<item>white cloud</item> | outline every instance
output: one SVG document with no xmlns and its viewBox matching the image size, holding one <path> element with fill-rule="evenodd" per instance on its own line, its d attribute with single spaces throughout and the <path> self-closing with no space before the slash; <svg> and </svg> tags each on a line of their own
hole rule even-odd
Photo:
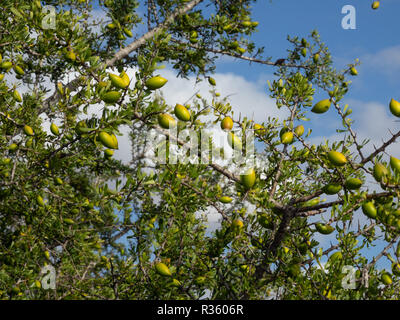
<svg viewBox="0 0 400 320">
<path fill-rule="evenodd" d="M 400 45 L 397 46 L 389 47 L 381 50 L 374 54 L 367 54 L 362 57 L 361 61 L 363 61 L 363 65 L 367 65 L 369 69 L 373 68 L 386 74 L 393 75 L 397 74 L 400 70 Z"/>
</svg>

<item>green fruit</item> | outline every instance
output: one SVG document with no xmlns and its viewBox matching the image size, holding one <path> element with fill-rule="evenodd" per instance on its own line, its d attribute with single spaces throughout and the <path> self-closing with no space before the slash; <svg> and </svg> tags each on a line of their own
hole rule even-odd
<svg viewBox="0 0 400 320">
<path fill-rule="evenodd" d="M 124 34 L 128 37 L 132 37 L 133 35 L 132 31 L 127 28 L 123 28 L 123 30 Z"/>
<path fill-rule="evenodd" d="M 4 78 L 4 74 L 0 74 L 0 80 L 1 82 Z"/>
<path fill-rule="evenodd" d="M 393 115 L 397 117 L 400 117 L 400 102 L 397 101 L 392 98 L 389 105 L 390 110 Z"/>
<path fill-rule="evenodd" d="M 116 27 L 117 26 L 113 23 L 109 23 L 111 24 L 107 24 L 106 27 L 111 30 L 115 29 Z"/>
<path fill-rule="evenodd" d="M 112 104 L 117 102 L 120 98 L 122 94 L 121 92 L 115 91 L 109 91 L 105 93 L 101 97 L 104 102 Z"/>
<path fill-rule="evenodd" d="M 302 125 L 298 125 L 300 126 L 295 127 L 294 131 L 297 136 L 299 137 L 303 135 L 304 133 L 304 126 Z"/>
<path fill-rule="evenodd" d="M 317 63 L 318 62 L 320 58 L 319 54 L 315 54 L 313 57 L 314 64 L 315 63 Z"/>
<path fill-rule="evenodd" d="M 301 207 L 311 207 L 316 205 L 320 203 L 320 199 L 318 198 L 314 198 L 316 199 L 312 199 L 303 203 L 302 203 Z"/>
<path fill-rule="evenodd" d="M 4 61 L 0 64 L 0 68 L 2 69 L 9 70 L 12 66 L 12 62 L 8 61 Z"/>
<path fill-rule="evenodd" d="M 225 117 L 221 122 L 221 129 L 228 131 L 232 129 L 233 127 L 233 121 L 231 117 Z"/>
<path fill-rule="evenodd" d="M 200 276 L 196 278 L 195 281 L 196 285 L 201 285 L 205 283 L 206 279 L 204 276 Z"/>
<path fill-rule="evenodd" d="M 172 286 L 176 287 L 180 287 L 182 285 L 180 281 L 176 279 L 173 279 L 171 283 Z"/>
<path fill-rule="evenodd" d="M 240 176 L 240 180 L 243 185 L 246 189 L 250 189 L 254 186 L 256 179 L 256 174 L 254 168 L 249 168 L 244 174 Z"/>
<path fill-rule="evenodd" d="M 61 178 L 57 177 L 56 177 L 54 181 L 56 185 L 62 185 L 63 184 L 63 180 Z"/>
<path fill-rule="evenodd" d="M 39 206 L 44 207 L 45 203 L 44 205 L 44 201 L 43 199 L 39 194 L 36 199 L 37 203 Z"/>
<path fill-rule="evenodd" d="M 12 152 L 16 150 L 17 150 L 18 146 L 17 144 L 13 143 L 9 145 L 8 150 Z"/>
<path fill-rule="evenodd" d="M 229 132 L 228 135 L 228 142 L 232 149 L 239 150 L 239 151 L 242 150 L 242 143 L 240 138 L 236 136 L 233 132 Z"/>
<path fill-rule="evenodd" d="M 374 165 L 373 171 L 373 175 L 377 182 L 381 182 L 383 178 L 389 174 L 389 172 L 387 168 L 382 164 L 378 162 Z"/>
<path fill-rule="evenodd" d="M 214 78 L 210 77 L 208 77 L 208 81 L 210 85 L 215 86 L 216 84 L 216 82 Z"/>
<path fill-rule="evenodd" d="M 160 275 L 165 276 L 172 276 L 172 274 L 168 267 L 164 264 L 165 263 L 160 262 L 155 265 L 156 272 L 157 271 Z"/>
<path fill-rule="evenodd" d="M 114 151 L 111 149 L 106 149 L 104 152 L 104 153 L 106 157 L 110 157 L 113 156 Z"/>
<path fill-rule="evenodd" d="M 30 126 L 26 125 L 23 128 L 24 133 L 29 136 L 33 136 L 34 134 L 33 130 Z"/>
<path fill-rule="evenodd" d="M 400 159 L 398 159 L 394 157 L 391 156 L 390 159 L 390 164 L 391 168 L 395 171 L 400 172 Z"/>
<path fill-rule="evenodd" d="M 112 149 L 118 149 L 118 145 L 113 138 L 112 135 L 111 135 L 106 132 L 102 131 L 103 132 L 100 132 L 98 137 L 99 137 L 100 142 L 106 147 Z"/>
<path fill-rule="evenodd" d="M 383 282 L 386 285 L 390 285 L 392 284 L 392 280 L 391 276 L 387 273 L 383 273 L 381 277 L 382 284 Z"/>
<path fill-rule="evenodd" d="M 307 53 L 307 49 L 306 48 L 302 48 L 301 53 L 302 56 L 305 57 L 306 57 Z"/>
<path fill-rule="evenodd" d="M 340 184 L 336 184 L 332 183 L 333 184 L 329 184 L 323 187 L 322 190 L 325 194 L 331 195 L 336 194 L 342 189 L 342 186 Z"/>
<path fill-rule="evenodd" d="M 122 78 L 117 75 L 113 74 L 109 74 L 109 77 L 113 86 L 120 89 L 124 89 L 129 85 L 129 81 L 127 82 L 122 79 Z"/>
<path fill-rule="evenodd" d="M 329 151 L 327 155 L 330 162 L 335 166 L 342 166 L 346 164 L 347 163 L 347 159 L 346 158 L 342 153 L 335 151 Z"/>
<path fill-rule="evenodd" d="M 177 118 L 182 121 L 189 121 L 190 119 L 190 113 L 185 106 L 184 106 L 180 104 L 176 104 L 175 108 L 174 109 L 174 113 Z"/>
<path fill-rule="evenodd" d="M 315 104 L 311 111 L 315 113 L 320 114 L 327 112 L 329 110 L 331 103 L 330 99 L 324 99 Z"/>
<path fill-rule="evenodd" d="M 345 183 L 345 187 L 349 190 L 355 190 L 359 189 L 362 185 L 362 181 L 360 179 L 356 178 L 348 178 Z"/>
<path fill-rule="evenodd" d="M 375 10 L 379 8 L 380 4 L 380 2 L 378 1 L 374 1 L 371 6 L 373 10 L 374 9 Z"/>
<path fill-rule="evenodd" d="M 156 76 L 149 79 L 145 82 L 146 87 L 151 90 L 155 90 L 160 88 L 164 86 L 167 82 L 168 80 L 160 76 Z"/>
<path fill-rule="evenodd" d="M 59 133 L 59 129 L 57 125 L 53 123 L 52 123 L 50 127 L 51 132 L 55 135 L 57 136 L 61 133 Z"/>
<path fill-rule="evenodd" d="M 19 66 L 14 66 L 14 70 L 17 74 L 21 76 L 25 74 L 24 70 Z"/>
<path fill-rule="evenodd" d="M 15 89 L 13 92 L 13 96 L 16 101 L 18 102 L 22 102 L 22 98 L 18 91 Z"/>
<path fill-rule="evenodd" d="M 127 87 L 128 86 L 130 82 L 130 78 L 129 77 L 126 73 L 125 71 L 122 71 L 119 76 L 124 82 L 125 87 Z"/>
<path fill-rule="evenodd" d="M 69 218 L 64 218 L 63 221 L 67 224 L 71 225 L 75 223 L 74 220 L 73 220 Z"/>
<path fill-rule="evenodd" d="M 334 253 L 329 257 L 328 261 L 329 260 L 331 262 L 338 261 L 336 260 L 341 260 L 343 257 L 341 251 L 338 251 Z"/>
<path fill-rule="evenodd" d="M 335 229 L 331 226 L 327 224 L 325 225 L 321 223 L 318 223 L 315 225 L 318 232 L 325 235 L 331 234 Z"/>
<path fill-rule="evenodd" d="M 231 197 L 227 196 L 223 196 L 219 198 L 219 201 L 222 203 L 228 203 L 232 202 L 233 199 Z"/>
<path fill-rule="evenodd" d="M 375 219 L 377 216 L 377 211 L 373 203 L 374 202 L 365 202 L 367 203 L 363 203 L 362 208 L 363 213 L 370 218 Z"/>
<path fill-rule="evenodd" d="M 164 113 L 158 115 L 158 122 L 161 127 L 165 129 L 167 129 L 172 128 L 176 126 L 176 121 L 171 115 Z"/>
<path fill-rule="evenodd" d="M 354 76 L 358 75 L 358 72 L 355 67 L 352 67 L 350 70 L 350 74 Z"/>
<path fill-rule="evenodd" d="M 65 55 L 65 58 L 71 62 L 75 62 L 76 60 L 76 55 L 73 50 L 69 50 Z"/>
<path fill-rule="evenodd" d="M 281 137 L 281 143 L 284 144 L 291 144 L 293 141 L 294 137 L 293 132 L 289 131 L 284 133 L 283 133 Z"/>
<path fill-rule="evenodd" d="M 400 264 L 398 263 L 393 263 L 392 266 L 392 273 L 397 276 L 400 276 Z"/>
</svg>

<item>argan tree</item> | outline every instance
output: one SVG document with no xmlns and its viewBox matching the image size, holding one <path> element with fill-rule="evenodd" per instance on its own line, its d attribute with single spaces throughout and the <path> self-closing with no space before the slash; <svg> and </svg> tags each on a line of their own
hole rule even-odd
<svg viewBox="0 0 400 320">
<path fill-rule="evenodd" d="M 288 37 L 287 56 L 276 61 L 266 57 L 263 48 L 249 40 L 259 24 L 251 18 L 253 0 L 80 0 L 40 1 L 23 0 L 1 2 L 0 22 L 0 298 L 7 299 L 360 299 L 399 298 L 400 214 L 399 206 L 400 161 L 384 152 L 400 135 L 400 130 L 371 153 L 364 151 L 368 141 L 360 141 L 352 127 L 351 110 L 341 102 L 351 87 L 349 79 L 357 75 L 357 63 L 335 69 L 329 52 L 316 31 L 303 38 Z M 229 101 L 215 91 L 218 85 L 212 77 L 217 57 L 228 56 L 262 65 L 275 73 L 275 79 L 266 86 L 277 107 L 288 110 L 288 118 L 265 118 L 264 122 L 238 117 L 232 113 Z M 238 150 L 243 146 L 239 132 L 254 132 L 257 143 L 254 166 L 243 171 L 231 169 L 210 156 L 200 163 L 168 161 L 174 152 L 167 147 L 186 148 L 189 141 L 176 138 L 172 131 L 189 130 L 201 138 L 201 130 L 216 123 L 227 131 L 229 143 Z M 177 77 L 195 76 L 198 81 L 208 81 L 213 98 L 209 101 L 194 91 L 192 100 L 168 105 L 159 89 L 168 95 L 168 80 L 163 75 L 163 65 L 174 69 Z M 321 114 L 333 108 L 342 121 L 341 140 L 315 145 L 310 142 L 311 124 L 304 122 L 310 112 Z M 147 160 L 148 133 L 152 130 L 164 137 L 165 162 Z M 132 162 L 125 163 L 114 156 L 123 132 L 129 135 L 132 147 Z M 215 231 L 210 230 L 207 215 L 212 210 L 222 217 Z M 400 104 L 392 99 L 389 109 L 395 117 L 400 117 Z M 377 181 L 379 190 L 372 190 L 365 180 L 370 177 Z M 388 259 L 392 268 L 382 269 L 376 265 L 382 259 Z M 380 251 L 373 255 L 365 254 L 374 244 Z M 325 97 L 319 101 L 313 100 L 315 93 Z M 330 246 L 319 243 L 329 236 Z"/>
</svg>

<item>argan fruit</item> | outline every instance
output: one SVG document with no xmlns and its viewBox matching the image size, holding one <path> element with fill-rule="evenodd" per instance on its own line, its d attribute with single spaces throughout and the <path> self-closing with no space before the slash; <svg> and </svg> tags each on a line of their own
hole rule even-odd
<svg viewBox="0 0 400 320">
<path fill-rule="evenodd" d="M 250 168 L 242 175 L 240 175 L 240 180 L 243 185 L 246 189 L 250 189 L 254 186 L 256 179 L 256 174 L 254 168 Z"/>
<path fill-rule="evenodd" d="M 114 149 L 118 149 L 118 142 L 117 138 L 113 132 L 111 135 L 111 136 L 113 143 L 115 147 Z"/>
<path fill-rule="evenodd" d="M 383 273 L 381 277 L 381 279 L 382 283 L 386 285 L 390 285 L 392 284 L 392 280 L 391 276 L 387 273 Z"/>
<path fill-rule="evenodd" d="M 341 260 L 343 257 L 341 251 L 338 251 L 334 253 L 327 259 L 331 262 L 338 261 L 336 260 Z"/>
<path fill-rule="evenodd" d="M 377 216 L 377 211 L 373 203 L 374 202 L 365 202 L 364 204 L 363 202 L 362 209 L 363 213 L 368 217 L 372 219 L 375 219 Z"/>
<path fill-rule="evenodd" d="M 8 61 L 4 61 L 0 63 L 0 68 L 2 69 L 9 70 L 12 66 L 12 62 Z"/>
<path fill-rule="evenodd" d="M 232 202 L 233 199 L 231 197 L 227 196 L 223 196 L 219 198 L 219 201 L 222 203 L 228 203 Z"/>
<path fill-rule="evenodd" d="M 30 126 L 26 125 L 23 128 L 24 133 L 29 136 L 33 136 L 34 134 L 33 130 Z"/>
<path fill-rule="evenodd" d="M 50 255 L 49 251 L 46 250 L 44 253 L 45 256 L 47 260 L 50 260 Z"/>
<path fill-rule="evenodd" d="M 189 121 L 190 119 L 190 113 L 185 106 L 184 106 L 180 104 L 176 104 L 175 108 L 174 109 L 174 113 L 177 118 L 182 121 Z"/>
<path fill-rule="evenodd" d="M 63 180 L 61 178 L 57 177 L 54 179 L 54 181 L 56 185 L 62 185 L 63 184 Z"/>
<path fill-rule="evenodd" d="M 35 280 L 35 284 L 36 288 L 40 289 L 41 287 L 41 282 L 39 280 Z"/>
<path fill-rule="evenodd" d="M 164 263 L 160 262 L 156 264 L 155 263 L 155 268 L 158 273 L 163 276 L 172 276 L 172 274 L 168 267 L 164 264 Z"/>
<path fill-rule="evenodd" d="M 389 172 L 388 170 L 384 165 L 380 163 L 376 163 L 374 166 L 373 171 L 373 175 L 377 182 L 381 182 L 384 177 L 389 174 Z"/>
<path fill-rule="evenodd" d="M 121 92 L 115 91 L 109 91 L 105 93 L 104 93 L 101 98 L 103 101 L 110 104 L 115 103 L 119 100 L 122 94 Z"/>
<path fill-rule="evenodd" d="M 251 27 L 252 26 L 252 22 L 250 21 L 242 21 L 241 24 L 243 27 Z"/>
<path fill-rule="evenodd" d="M 155 90 L 160 88 L 164 86 L 167 82 L 168 80 L 160 76 L 156 76 L 149 79 L 145 82 L 146 87 L 151 90 Z"/>
<path fill-rule="evenodd" d="M 337 194 L 342 188 L 343 187 L 339 184 L 337 184 L 331 183 L 333 184 L 329 184 L 323 187 L 322 190 L 325 194 L 330 195 Z"/>
<path fill-rule="evenodd" d="M 1 82 L 4 78 L 4 74 L 0 74 L 0 80 Z"/>
<path fill-rule="evenodd" d="M 30 148 L 31 148 L 33 144 L 33 140 L 34 141 L 32 137 L 30 137 L 30 138 L 26 140 L 25 145 L 25 147 Z"/>
<path fill-rule="evenodd" d="M 389 105 L 390 110 L 393 115 L 397 117 L 400 117 L 400 102 L 392 98 Z"/>
<path fill-rule="evenodd" d="M 109 77 L 113 86 L 120 89 L 125 89 L 129 84 L 129 82 L 127 83 L 120 77 L 117 75 L 113 74 L 109 74 Z"/>
<path fill-rule="evenodd" d="M 397 276 L 400 276 L 400 264 L 398 263 L 393 263 L 392 266 L 392 273 Z"/>
<path fill-rule="evenodd" d="M 129 77 L 125 71 L 122 71 L 119 76 L 124 82 L 124 83 L 126 87 L 128 86 L 130 82 L 130 78 Z"/>
<path fill-rule="evenodd" d="M 233 132 L 229 132 L 228 135 L 228 142 L 232 149 L 238 150 L 242 150 L 242 143 L 240 138 L 236 136 Z"/>
<path fill-rule="evenodd" d="M 331 234 L 335 229 L 331 226 L 328 224 L 325 225 L 321 223 L 316 223 L 316 225 L 315 225 L 318 232 L 325 235 Z"/>
<path fill-rule="evenodd" d="M 378 1 L 373 1 L 372 5 L 371 6 L 373 10 L 375 10 L 379 8 L 380 4 L 380 2 Z"/>
<path fill-rule="evenodd" d="M 351 190 L 355 190 L 359 189 L 362 185 L 362 181 L 360 179 L 356 178 L 348 178 L 345 183 L 345 185 L 346 189 Z"/>
<path fill-rule="evenodd" d="M 257 124 L 254 124 L 253 128 L 256 132 L 256 133 L 260 134 L 264 134 L 265 133 L 265 129 L 262 125 L 255 123 Z"/>
<path fill-rule="evenodd" d="M 44 201 L 43 199 L 39 194 L 36 198 L 36 201 L 39 206 L 44 207 L 45 203 L 44 205 Z"/>
<path fill-rule="evenodd" d="M 342 166 L 346 164 L 347 163 L 347 159 L 346 158 L 341 152 L 335 151 L 331 150 L 333 151 L 328 152 L 327 156 L 328 156 L 329 161 L 335 166 Z"/>
<path fill-rule="evenodd" d="M 300 125 L 296 126 L 294 130 L 295 134 L 299 137 L 303 135 L 305 130 L 303 125 Z"/>
<path fill-rule="evenodd" d="M 233 121 L 231 117 L 228 116 L 224 118 L 221 122 L 221 129 L 222 129 L 226 131 L 228 131 L 232 129 L 233 127 Z"/>
<path fill-rule="evenodd" d="M 22 98 L 18 91 L 15 89 L 13 92 L 13 96 L 16 101 L 18 102 L 22 102 Z"/>
<path fill-rule="evenodd" d="M 180 287 L 182 285 L 180 281 L 176 279 L 173 279 L 171 283 L 172 286 L 176 287 Z"/>
<path fill-rule="evenodd" d="M 161 127 L 165 129 L 167 129 L 172 128 L 176 126 L 176 121 L 171 115 L 164 113 L 158 115 L 158 122 Z"/>
<path fill-rule="evenodd" d="M 390 159 L 390 164 L 391 168 L 395 171 L 400 172 L 400 159 L 398 159 L 394 157 L 391 156 Z"/>
<path fill-rule="evenodd" d="M 115 29 L 116 27 L 117 26 L 113 23 L 110 23 L 106 25 L 107 28 L 111 30 Z"/>
<path fill-rule="evenodd" d="M 352 67 L 350 70 L 350 74 L 354 76 L 358 75 L 358 72 L 355 67 Z"/>
<path fill-rule="evenodd" d="M 54 135 L 58 136 L 60 133 L 59 134 L 59 129 L 57 125 L 54 123 L 53 122 L 50 126 L 50 130 Z"/>
<path fill-rule="evenodd" d="M 215 86 L 216 86 L 216 82 L 214 78 L 210 77 L 208 77 L 208 81 L 210 85 Z"/>
<path fill-rule="evenodd" d="M 13 143 L 9 145 L 8 150 L 12 152 L 16 150 L 17 150 L 18 146 L 17 144 Z"/>
<path fill-rule="evenodd" d="M 24 70 L 19 66 L 17 64 L 15 67 L 14 65 L 14 70 L 17 74 L 21 76 L 25 74 Z"/>
<path fill-rule="evenodd" d="M 100 142 L 106 147 L 112 149 L 117 149 L 118 147 L 118 146 L 115 142 L 111 135 L 104 131 L 103 131 L 101 132 L 100 132 L 98 137 L 99 137 Z"/>
<path fill-rule="evenodd" d="M 232 221 L 232 228 L 236 229 L 240 229 L 243 228 L 244 225 L 242 220 L 236 219 Z"/>
<path fill-rule="evenodd" d="M 76 60 L 76 55 L 74 51 L 72 50 L 68 50 L 65 55 L 65 58 L 71 62 L 75 62 Z"/>
<path fill-rule="evenodd" d="M 133 35 L 132 31 L 125 27 L 124 29 L 123 27 L 123 30 L 124 34 L 128 37 L 132 37 Z"/>
<path fill-rule="evenodd" d="M 324 99 L 315 104 L 311 111 L 315 113 L 320 114 L 327 112 L 329 110 L 331 103 L 330 99 Z"/>
<path fill-rule="evenodd" d="M 305 57 L 306 57 L 307 53 L 307 49 L 306 48 L 302 48 L 301 53 L 302 56 Z"/>
<path fill-rule="evenodd" d="M 313 57 L 314 64 L 315 63 L 317 63 L 318 62 L 320 58 L 319 54 L 315 54 Z"/>
<path fill-rule="evenodd" d="M 75 223 L 74 220 L 73 220 L 69 218 L 64 218 L 63 221 L 67 224 L 71 225 Z"/>
<path fill-rule="evenodd" d="M 105 156 L 108 157 L 112 157 L 114 153 L 115 152 L 111 149 L 106 149 L 104 152 Z"/>
<path fill-rule="evenodd" d="M 200 276 L 195 279 L 195 284 L 197 285 L 201 285 L 205 283 L 206 278 L 204 276 Z"/>
<path fill-rule="evenodd" d="M 286 131 L 288 132 L 283 133 L 281 137 L 281 143 L 284 144 L 291 144 L 293 141 L 294 137 L 293 132 L 290 131 Z"/>
</svg>

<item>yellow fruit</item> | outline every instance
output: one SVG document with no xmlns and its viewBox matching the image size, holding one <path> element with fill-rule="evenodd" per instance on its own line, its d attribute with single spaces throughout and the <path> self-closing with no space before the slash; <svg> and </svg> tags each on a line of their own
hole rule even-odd
<svg viewBox="0 0 400 320">
<path fill-rule="evenodd" d="M 24 133 L 29 136 L 33 136 L 34 134 L 33 130 L 30 126 L 26 125 L 25 125 L 23 129 Z"/>
<path fill-rule="evenodd" d="M 102 99 L 104 102 L 112 104 L 112 103 L 116 103 L 120 98 L 122 94 L 120 93 L 122 92 L 114 91 L 109 91 L 102 95 Z"/>
<path fill-rule="evenodd" d="M 113 74 L 109 74 L 109 77 L 113 86 L 120 89 L 125 89 L 129 84 L 129 82 L 127 83 L 120 77 L 117 75 Z"/>
<path fill-rule="evenodd" d="M 228 135 L 228 142 L 232 149 L 238 150 L 241 151 L 242 149 L 242 143 L 240 138 L 236 136 L 233 132 L 229 132 Z"/>
<path fill-rule="evenodd" d="M 14 66 L 14 70 L 17 74 L 21 76 L 25 74 L 24 70 L 19 66 L 15 65 L 17 66 Z"/>
<path fill-rule="evenodd" d="M 318 223 L 315 225 L 318 232 L 325 235 L 332 233 L 335 229 L 331 226 L 327 224 L 325 225 L 321 223 Z"/>
<path fill-rule="evenodd" d="M 383 273 L 381 277 L 382 284 L 383 282 L 385 285 L 389 285 L 392 284 L 392 280 L 391 276 L 387 273 Z"/>
<path fill-rule="evenodd" d="M 364 214 L 370 218 L 375 219 L 377 215 L 377 211 L 373 203 L 374 202 L 367 202 L 362 205 L 362 210 Z"/>
<path fill-rule="evenodd" d="M 231 117 L 225 117 L 221 122 L 221 129 L 228 131 L 232 129 L 233 127 L 233 121 Z"/>
<path fill-rule="evenodd" d="M 240 180 L 243 185 L 246 189 L 250 189 L 254 186 L 256 179 L 256 174 L 254 168 L 249 168 L 244 174 L 240 176 Z"/>
<path fill-rule="evenodd" d="M 216 82 L 214 78 L 210 77 L 208 77 L 208 81 L 210 85 L 215 86 L 216 84 Z"/>
<path fill-rule="evenodd" d="M 111 24 L 107 24 L 106 27 L 111 30 L 115 29 L 116 27 L 117 26 L 113 23 L 109 23 Z"/>
<path fill-rule="evenodd" d="M 113 143 L 115 147 L 114 149 L 118 149 L 118 142 L 117 138 L 113 132 L 111 135 L 111 136 Z"/>
<path fill-rule="evenodd" d="M 264 134 L 265 132 L 265 128 L 261 125 L 256 123 L 253 127 L 256 133 L 260 134 Z"/>
<path fill-rule="evenodd" d="M 173 279 L 171 283 L 172 286 L 176 287 L 180 287 L 182 285 L 180 281 L 176 279 Z"/>
<path fill-rule="evenodd" d="M 69 50 L 65 55 L 65 58 L 71 62 L 77 61 L 76 60 L 76 55 L 73 50 Z"/>
<path fill-rule="evenodd" d="M 146 87 L 151 90 L 155 90 L 160 88 L 164 86 L 167 82 L 168 80 L 160 76 L 156 76 L 149 79 L 145 82 Z"/>
<path fill-rule="evenodd" d="M 236 229 L 240 229 L 243 228 L 244 224 L 243 224 L 242 220 L 236 219 L 232 221 L 232 228 Z"/>
<path fill-rule="evenodd" d="M 158 122 L 161 127 L 165 129 L 167 129 L 172 128 L 176 126 L 176 121 L 171 115 L 164 113 L 158 115 Z"/>
<path fill-rule="evenodd" d="M 1 82 L 4 78 L 4 74 L 0 74 L 0 80 Z"/>
<path fill-rule="evenodd" d="M 222 203 L 228 203 L 232 202 L 233 199 L 231 197 L 227 196 L 223 196 L 219 198 L 219 201 Z"/>
<path fill-rule="evenodd" d="M 332 195 L 338 193 L 342 188 L 343 187 L 339 184 L 328 184 L 322 188 L 322 190 L 325 194 Z"/>
<path fill-rule="evenodd" d="M 389 174 L 389 172 L 387 168 L 382 164 L 380 163 L 376 163 L 374 166 L 373 171 L 373 175 L 377 182 L 381 182 L 384 177 Z"/>
<path fill-rule="evenodd" d="M 124 28 L 123 30 L 125 35 L 129 37 L 132 37 L 133 35 L 132 31 L 127 28 Z"/>
<path fill-rule="evenodd" d="M 281 140 L 282 144 L 291 144 L 293 141 L 294 137 L 293 132 L 289 131 L 288 131 L 284 133 L 283 133 L 281 137 Z"/>
<path fill-rule="evenodd" d="M 320 58 L 319 54 L 315 54 L 313 57 L 314 64 L 315 63 L 317 63 L 318 62 Z"/>
<path fill-rule="evenodd" d="M 99 137 L 100 142 L 106 147 L 112 149 L 117 149 L 118 147 L 118 143 L 117 145 L 111 135 L 106 132 L 102 131 L 103 132 L 100 132 L 98 137 Z"/>
<path fill-rule="evenodd" d="M 36 199 L 38 205 L 42 207 L 44 206 L 44 201 L 43 199 L 39 194 Z"/>
<path fill-rule="evenodd" d="M 105 156 L 107 157 L 111 157 L 113 155 L 114 151 L 111 149 L 106 149 L 104 152 Z"/>
<path fill-rule="evenodd" d="M 315 104 L 311 111 L 315 113 L 320 114 L 324 113 L 329 110 L 331 103 L 330 99 L 324 99 Z"/>
<path fill-rule="evenodd" d="M 374 9 L 375 10 L 379 8 L 380 4 L 380 2 L 378 1 L 374 1 L 371 6 L 373 10 Z"/>
<path fill-rule="evenodd" d="M 392 98 L 389 105 L 391 113 L 395 116 L 398 117 L 400 117 L 400 102 L 397 101 Z"/>
<path fill-rule="evenodd" d="M 57 125 L 53 123 L 52 123 L 50 127 L 50 129 L 53 134 L 57 136 L 59 135 L 59 129 Z"/>
<path fill-rule="evenodd" d="M 294 131 L 298 137 L 302 136 L 304 133 L 304 126 L 302 125 L 298 125 L 300 126 L 295 127 Z"/>
<path fill-rule="evenodd" d="M 354 190 L 359 189 L 362 185 L 362 181 L 360 179 L 356 178 L 348 178 L 345 183 L 345 187 L 350 190 Z"/>
<path fill-rule="evenodd" d="M 128 86 L 130 82 L 130 78 L 129 77 L 126 73 L 125 71 L 122 71 L 119 76 L 124 82 L 125 85 Z"/>
<path fill-rule="evenodd" d="M 41 287 L 41 282 L 39 280 L 35 280 L 35 284 L 36 288 L 40 289 Z"/>
<path fill-rule="evenodd" d="M 67 224 L 71 225 L 75 223 L 74 220 L 73 220 L 69 218 L 64 218 L 63 221 Z"/>
<path fill-rule="evenodd" d="M 12 62 L 8 61 L 4 61 L 0 64 L 0 68 L 2 69 L 9 70 L 12 66 Z"/>
<path fill-rule="evenodd" d="M 301 54 L 304 58 L 307 54 L 307 49 L 306 48 L 302 48 L 301 53 Z"/>
<path fill-rule="evenodd" d="M 190 119 L 190 113 L 185 106 L 184 106 L 180 104 L 176 104 L 175 108 L 174 109 L 174 113 L 177 118 L 182 121 L 189 121 Z"/>
<path fill-rule="evenodd" d="M 47 260 L 48 259 L 49 260 L 50 259 L 50 255 L 49 251 L 46 250 L 44 253 L 44 254 Z"/>
<path fill-rule="evenodd" d="M 18 147 L 18 145 L 14 143 L 12 143 L 8 148 L 11 152 L 15 151 Z"/>
<path fill-rule="evenodd" d="M 63 184 L 63 180 L 61 178 L 57 177 L 56 176 L 55 180 L 54 180 L 56 185 L 62 185 Z"/>
<path fill-rule="evenodd" d="M 354 76 L 358 75 L 358 72 L 355 67 L 352 67 L 350 70 L 350 74 Z"/>
<path fill-rule="evenodd" d="M 18 102 L 22 102 L 22 98 L 18 91 L 15 89 L 13 92 L 13 96 L 16 101 Z"/>
<path fill-rule="evenodd" d="M 400 159 L 398 159 L 394 157 L 390 157 L 390 165 L 393 170 L 396 171 L 400 172 Z"/>
<path fill-rule="evenodd" d="M 328 158 L 331 163 L 336 166 L 342 166 L 346 164 L 347 163 L 347 159 L 346 158 L 342 153 L 335 151 L 332 151 L 328 152 Z"/>
<path fill-rule="evenodd" d="M 164 264 L 165 263 L 160 262 L 155 265 L 156 272 L 157 271 L 160 275 L 165 276 L 172 276 L 172 274 L 168 267 Z"/>
</svg>

